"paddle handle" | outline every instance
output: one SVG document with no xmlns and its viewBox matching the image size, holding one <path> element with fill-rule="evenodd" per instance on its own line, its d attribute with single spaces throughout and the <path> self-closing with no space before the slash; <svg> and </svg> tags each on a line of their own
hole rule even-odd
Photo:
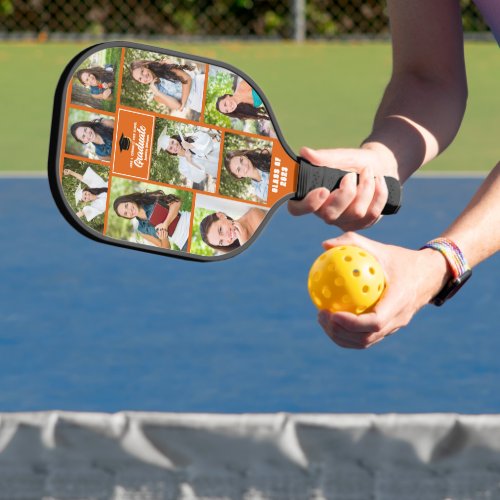
<svg viewBox="0 0 500 500">
<path fill-rule="evenodd" d="M 299 171 L 298 176 L 297 189 L 294 200 L 301 200 L 311 191 L 319 187 L 325 187 L 332 191 L 338 188 L 343 177 L 351 172 L 344 171 L 339 169 L 322 166 L 314 166 L 306 160 L 299 157 Z M 384 176 L 388 190 L 388 200 L 382 212 L 383 215 L 396 214 L 401 205 L 402 191 L 401 185 L 395 177 Z M 357 174 L 357 182 L 359 182 L 359 174 Z"/>
</svg>

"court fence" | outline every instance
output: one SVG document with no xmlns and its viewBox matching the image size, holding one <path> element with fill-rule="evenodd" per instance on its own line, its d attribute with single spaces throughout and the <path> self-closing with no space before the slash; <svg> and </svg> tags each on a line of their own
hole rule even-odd
<svg viewBox="0 0 500 500">
<path fill-rule="evenodd" d="M 388 23 L 385 1 L 375 0 L 105 0 L 98 2 L 91 0 L 0 0 L 0 39 L 80 39 L 128 37 L 155 38 L 183 37 L 188 39 L 205 38 L 246 38 L 269 39 L 334 39 L 348 36 L 371 37 L 383 37 L 388 35 Z M 488 34 L 488 29 L 471 0 L 461 0 L 464 29 L 467 33 Z"/>
</svg>

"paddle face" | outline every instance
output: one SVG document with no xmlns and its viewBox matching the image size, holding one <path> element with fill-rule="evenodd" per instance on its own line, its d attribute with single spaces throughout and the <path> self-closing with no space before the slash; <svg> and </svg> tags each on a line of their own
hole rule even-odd
<svg viewBox="0 0 500 500">
<path fill-rule="evenodd" d="M 95 45 L 75 57 L 61 77 L 56 94 L 49 161 L 49 179 L 54 197 L 65 218 L 82 233 L 96 240 L 135 249 L 198 260 L 217 260 L 236 255 L 252 243 L 277 206 L 294 195 L 298 172 L 297 160 L 282 138 L 278 125 L 263 93 L 249 77 L 226 64 L 167 50 L 126 42 Z"/>
</svg>

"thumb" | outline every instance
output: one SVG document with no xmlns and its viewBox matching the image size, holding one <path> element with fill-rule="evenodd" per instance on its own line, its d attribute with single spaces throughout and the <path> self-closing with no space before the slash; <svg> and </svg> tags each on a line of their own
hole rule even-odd
<svg viewBox="0 0 500 500">
<path fill-rule="evenodd" d="M 319 149 L 317 150 L 306 147 L 302 147 L 299 153 L 303 158 L 315 165 L 339 168 L 345 167 L 356 171 L 359 169 L 362 152 L 356 149 L 337 148 L 335 149 Z"/>
<path fill-rule="evenodd" d="M 338 246 L 347 245 L 351 245 L 358 246 L 364 248 L 368 251 L 373 251 L 373 242 L 367 238 L 358 234 L 354 232 L 350 231 L 343 234 L 335 238 L 329 239 L 323 242 L 322 245 L 326 250 Z"/>
</svg>

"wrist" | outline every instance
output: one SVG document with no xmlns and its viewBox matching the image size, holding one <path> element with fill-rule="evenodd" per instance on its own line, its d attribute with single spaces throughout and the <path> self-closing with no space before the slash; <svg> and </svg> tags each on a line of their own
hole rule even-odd
<svg viewBox="0 0 500 500">
<path fill-rule="evenodd" d="M 419 265 L 419 269 L 425 269 L 423 284 L 423 288 L 425 291 L 425 303 L 429 303 L 443 288 L 452 277 L 452 274 L 446 259 L 441 253 L 429 248 L 421 248 L 418 252 L 423 260 Z"/>
<path fill-rule="evenodd" d="M 371 141 L 368 139 L 362 143 L 361 148 L 362 149 L 370 151 L 374 153 L 378 156 L 380 165 L 382 165 L 382 171 L 376 172 L 399 179 L 398 164 L 395 156 L 392 150 L 382 143 L 375 141 Z"/>
</svg>

